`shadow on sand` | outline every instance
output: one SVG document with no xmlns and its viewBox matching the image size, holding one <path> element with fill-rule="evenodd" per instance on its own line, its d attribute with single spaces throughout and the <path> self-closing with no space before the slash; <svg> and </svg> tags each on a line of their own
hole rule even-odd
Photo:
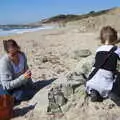
<svg viewBox="0 0 120 120">
<path fill-rule="evenodd" d="M 34 97 L 35 94 L 41 89 L 45 87 L 50 84 L 56 80 L 56 78 L 52 78 L 54 79 L 46 80 L 41 80 L 33 83 L 33 85 L 31 89 L 32 89 L 32 91 L 30 90 L 29 94 L 30 93 L 31 94 L 29 98 L 24 101 L 30 100 L 33 96 Z M 24 116 L 25 114 L 29 112 L 35 108 L 36 104 L 34 105 L 29 105 L 25 107 L 21 108 L 16 108 L 14 109 L 14 113 L 13 117 L 15 118 L 16 117 Z"/>
<path fill-rule="evenodd" d="M 16 108 L 13 113 L 13 118 L 23 116 L 27 113 L 34 109 L 36 105 L 35 103 L 35 105 L 31 105 L 21 108 Z"/>
<path fill-rule="evenodd" d="M 43 80 L 35 82 L 34 81 L 33 88 L 34 89 L 33 92 L 34 92 L 33 95 L 33 96 L 41 89 L 45 87 L 50 84 L 56 80 L 56 78 L 52 78 L 54 79 L 47 80 Z"/>
</svg>

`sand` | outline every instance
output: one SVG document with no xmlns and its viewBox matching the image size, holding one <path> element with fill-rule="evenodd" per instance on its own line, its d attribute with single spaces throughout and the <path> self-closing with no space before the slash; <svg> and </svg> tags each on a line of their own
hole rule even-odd
<svg viewBox="0 0 120 120">
<path fill-rule="evenodd" d="M 33 81 L 44 81 L 49 80 L 55 78 L 59 78 L 74 70 L 78 64 L 81 59 L 82 58 L 75 58 L 79 56 L 75 56 L 75 51 L 86 49 L 90 50 L 94 55 L 96 48 L 100 45 L 99 40 L 99 30 L 86 32 L 81 32 L 79 26 L 76 27 L 76 25 L 74 26 L 69 26 L 61 28 L 55 28 L 51 30 L 42 30 L 35 32 L 26 33 L 18 35 L 2 37 L 0 37 L 0 49 L 1 53 L 0 55 L 1 57 L 4 53 L 2 42 L 2 40 L 7 39 L 15 39 L 21 48 L 21 51 L 23 51 L 26 53 L 28 60 L 28 64 L 32 73 L 32 77 Z M 14 120 L 39 120 L 43 119 L 44 120 L 48 120 L 49 116 L 46 116 L 46 110 L 48 101 L 47 98 L 47 93 L 51 85 L 48 85 L 43 88 L 35 95 L 33 99 L 27 102 L 23 103 L 15 108 L 19 109 L 19 113 L 23 113 L 12 119 Z M 72 120 L 76 115 L 76 120 L 82 119 L 84 120 L 85 119 L 85 115 L 86 113 L 80 118 L 77 116 L 79 111 L 74 112 L 76 113 L 70 111 L 70 115 L 69 117 L 69 112 L 66 114 L 68 119 L 66 120 Z M 28 109 L 30 105 L 34 105 L 37 101 L 38 104 L 30 110 Z M 80 107 L 79 104 L 79 98 L 75 98 L 77 99 L 78 107 Z M 82 110 L 81 115 L 85 112 L 83 111 Z M 90 106 L 89 109 L 90 111 Z"/>
</svg>

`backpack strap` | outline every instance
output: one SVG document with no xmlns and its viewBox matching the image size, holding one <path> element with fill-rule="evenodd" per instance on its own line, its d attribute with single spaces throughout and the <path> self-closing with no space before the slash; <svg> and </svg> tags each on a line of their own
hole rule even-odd
<svg viewBox="0 0 120 120">
<path fill-rule="evenodd" d="M 117 48 L 117 46 L 113 46 L 110 50 L 109 53 L 106 58 L 105 58 L 103 63 L 101 63 L 98 67 L 94 67 L 96 68 L 92 71 L 87 79 L 88 80 L 90 80 L 97 72 L 105 63 L 112 54 L 113 52 L 114 54 L 114 52 Z"/>
</svg>

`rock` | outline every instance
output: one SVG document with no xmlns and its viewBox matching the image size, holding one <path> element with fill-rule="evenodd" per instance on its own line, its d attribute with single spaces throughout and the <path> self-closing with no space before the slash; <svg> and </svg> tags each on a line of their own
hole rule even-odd
<svg viewBox="0 0 120 120">
<path fill-rule="evenodd" d="M 92 63 L 93 65 L 92 61 L 93 57 L 91 56 L 89 56 L 88 59 L 85 59 L 85 58 L 80 61 L 75 69 L 72 71 L 66 76 L 67 80 L 67 84 L 70 84 L 73 88 L 74 89 L 75 89 L 81 85 L 84 85 L 86 82 L 86 80 L 90 71 L 92 68 Z"/>
<path fill-rule="evenodd" d="M 50 90 L 48 93 L 48 98 L 49 102 L 47 112 L 58 113 L 58 112 L 62 112 L 61 109 L 61 105 L 62 107 L 65 103 L 66 105 L 67 100 L 64 95 L 63 92 L 62 92 L 60 87 L 57 86 L 51 89 Z"/>
<path fill-rule="evenodd" d="M 92 68 L 92 66 L 94 63 L 94 56 L 93 55 L 91 56 L 86 57 L 88 58 L 83 58 L 77 65 L 72 72 L 76 72 L 78 74 L 83 74 L 88 75 Z"/>
<path fill-rule="evenodd" d="M 60 68 L 59 67 L 56 71 L 57 74 L 63 73 L 65 70 Z"/>
<path fill-rule="evenodd" d="M 72 95 L 74 93 L 74 89 L 73 89 L 72 85 L 68 84 L 63 84 L 61 85 L 61 89 L 63 92 L 65 97 L 68 99 L 68 97 Z"/>
<path fill-rule="evenodd" d="M 60 58 L 55 55 L 49 54 L 48 55 L 42 56 L 41 62 L 42 61 L 44 63 L 49 62 L 53 64 L 59 64 L 60 62 Z"/>
<path fill-rule="evenodd" d="M 74 80 L 68 80 L 64 79 L 66 80 L 59 79 L 57 84 L 55 82 L 54 87 L 53 85 L 48 93 L 48 98 L 49 102 L 48 106 L 48 110 L 47 110 L 48 112 L 57 113 L 61 111 L 60 108 L 61 110 L 61 106 L 65 105 L 69 99 L 70 96 L 73 95 L 76 88 L 81 85 L 80 80 L 77 79 L 76 81 Z M 63 82 L 58 82 L 60 81 L 65 81 Z"/>
<path fill-rule="evenodd" d="M 84 84 L 86 80 L 85 77 L 86 77 L 83 73 L 79 73 L 79 74 L 76 72 L 72 72 L 74 73 L 70 73 L 67 77 L 68 81 L 73 81 L 71 82 L 75 83 L 75 81 L 79 83 L 81 85 L 83 85 Z"/>
<path fill-rule="evenodd" d="M 83 120 L 108 120 L 106 119 L 113 120 L 119 120 L 119 107 L 118 107 L 109 99 L 103 100 L 105 101 L 98 103 L 100 102 L 96 102 L 94 103 L 90 101 L 89 97 L 85 97 L 84 86 L 80 86 L 76 92 L 72 95 L 67 104 L 62 107 L 64 112 L 65 112 L 65 117 L 69 120 L 71 120 L 75 118 L 75 120 L 80 120 L 78 119 Z"/>
<path fill-rule="evenodd" d="M 87 57 L 91 55 L 92 54 L 90 50 L 86 49 L 82 49 L 84 50 L 75 50 L 73 54 L 74 54 L 73 57 L 75 59 L 79 60 L 81 58 Z"/>
<path fill-rule="evenodd" d="M 43 64 L 44 63 L 48 62 L 48 59 L 45 55 L 42 59 Z"/>
</svg>

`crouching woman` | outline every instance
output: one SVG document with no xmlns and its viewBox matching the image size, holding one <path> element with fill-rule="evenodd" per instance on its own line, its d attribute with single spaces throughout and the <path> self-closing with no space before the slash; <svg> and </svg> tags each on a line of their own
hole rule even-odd
<svg viewBox="0 0 120 120">
<path fill-rule="evenodd" d="M 32 92 L 31 92 L 33 84 L 32 81 L 31 76 L 31 72 L 28 68 L 27 61 L 25 54 L 22 52 L 21 52 L 20 48 L 16 42 L 15 40 L 11 39 L 7 40 L 5 40 L 3 41 L 4 49 L 7 54 L 6 54 L 1 58 L 0 63 L 0 88 L 3 89 L 4 92 L 9 94 L 13 96 L 14 97 L 16 102 L 20 102 L 24 100 L 29 100 L 32 96 Z"/>
</svg>

